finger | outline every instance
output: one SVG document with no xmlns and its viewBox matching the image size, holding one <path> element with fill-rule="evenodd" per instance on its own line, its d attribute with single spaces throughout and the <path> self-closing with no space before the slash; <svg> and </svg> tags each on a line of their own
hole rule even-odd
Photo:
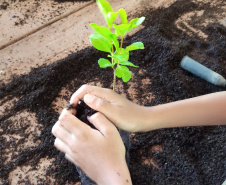
<svg viewBox="0 0 226 185">
<path fill-rule="evenodd" d="M 62 126 L 58 123 L 60 122 L 58 122 L 53 126 L 52 131 L 53 135 L 57 138 L 58 138 L 63 141 L 63 142 L 67 144 L 70 143 L 70 142 L 72 138 L 72 134 Z"/>
<path fill-rule="evenodd" d="M 67 153 L 66 152 L 65 157 L 66 159 L 75 165 L 77 165 L 74 159 Z"/>
<path fill-rule="evenodd" d="M 96 113 L 90 117 L 88 117 L 89 122 L 93 124 L 104 136 L 107 136 L 111 130 L 116 130 L 116 128 L 102 113 L 98 112 Z"/>
<path fill-rule="evenodd" d="M 59 118 L 59 121 L 60 125 L 61 125 L 70 132 L 75 134 L 80 131 L 85 129 L 89 129 L 89 128 L 86 124 L 81 121 L 76 117 L 70 113 L 70 112 L 65 109 L 64 109 L 61 114 Z"/>
<path fill-rule="evenodd" d="M 66 144 L 58 138 L 56 138 L 54 144 L 55 147 L 59 150 L 64 153 L 69 153 L 70 151 L 70 150 L 67 144 Z"/>
<path fill-rule="evenodd" d="M 75 107 L 77 107 L 73 104 L 68 104 L 67 108 L 65 109 L 68 110 L 71 114 L 76 115 L 77 112 Z"/>
<path fill-rule="evenodd" d="M 102 88 L 95 86 L 88 85 L 84 85 L 80 87 L 72 96 L 70 100 L 70 104 L 72 104 L 77 105 L 80 100 L 83 100 L 84 96 L 89 93 L 90 94 L 96 95 L 96 96 L 98 95 L 100 97 L 104 97 L 108 99 L 109 93 L 106 93 L 110 91 L 109 89 Z"/>
<path fill-rule="evenodd" d="M 114 106 L 110 103 L 102 98 L 100 98 L 91 94 L 86 94 L 84 97 L 84 101 L 88 106 L 97 111 L 101 112 L 105 115 L 109 115 L 107 114 L 111 113 L 115 111 L 115 106 Z"/>
<path fill-rule="evenodd" d="M 65 158 L 71 162 L 76 165 L 76 164 L 75 160 L 70 156 L 73 155 L 71 152 L 70 148 L 67 146 L 69 145 L 67 145 L 59 139 L 57 137 L 54 143 L 54 146 L 63 153 L 65 153 Z"/>
</svg>

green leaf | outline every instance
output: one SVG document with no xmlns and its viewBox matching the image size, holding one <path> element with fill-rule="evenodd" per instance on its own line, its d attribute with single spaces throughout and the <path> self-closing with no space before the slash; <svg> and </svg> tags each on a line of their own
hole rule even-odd
<svg viewBox="0 0 226 185">
<path fill-rule="evenodd" d="M 142 23 L 145 19 L 145 17 L 140 17 L 142 18 L 136 18 L 132 20 L 127 24 L 130 25 L 130 26 L 127 31 L 128 32 L 134 28 L 138 27 L 141 23 L 142 25 Z"/>
<path fill-rule="evenodd" d="M 143 22 L 145 19 L 145 17 L 140 17 L 142 18 L 137 18 L 133 19 L 128 23 L 134 26 L 133 27 L 135 26 L 136 27 L 143 23 Z"/>
<path fill-rule="evenodd" d="M 111 53 L 111 46 L 112 46 L 110 41 L 100 34 L 96 32 L 94 33 L 90 36 L 90 38 L 91 44 L 97 49 L 101 51 L 103 51 Z"/>
<path fill-rule="evenodd" d="M 144 49 L 144 46 L 142 42 L 136 42 L 132 44 L 131 45 L 126 47 L 126 51 L 138 50 L 139 49 Z"/>
<path fill-rule="evenodd" d="M 98 24 L 92 23 L 90 25 L 95 31 L 103 36 L 110 41 L 113 40 L 111 38 L 111 34 L 112 34 L 110 30 L 106 27 L 97 25 Z"/>
<path fill-rule="evenodd" d="M 131 73 L 127 67 L 118 65 L 115 71 L 115 73 L 118 78 L 122 78 L 123 82 L 128 82 L 131 78 L 132 74 Z"/>
<path fill-rule="evenodd" d="M 116 37 L 117 37 L 121 35 L 117 30 L 115 31 Z"/>
<path fill-rule="evenodd" d="M 126 53 L 120 54 L 115 54 L 111 57 L 117 61 L 121 62 L 126 61 L 129 59 L 129 54 L 127 51 Z"/>
<path fill-rule="evenodd" d="M 115 32 L 117 37 L 121 35 L 122 36 L 123 36 L 128 32 L 134 28 L 139 26 L 145 19 L 145 17 L 140 17 L 142 18 L 136 18 L 132 20 L 127 24 L 123 24 L 119 25 L 113 24 L 114 29 L 115 27 L 116 32 Z"/>
<path fill-rule="evenodd" d="M 128 61 L 129 59 L 129 52 L 127 51 L 123 48 L 120 48 L 117 50 L 116 51 L 114 54 L 115 55 L 120 55 L 125 54 L 125 55 L 124 58 L 125 56 L 125 61 Z"/>
<path fill-rule="evenodd" d="M 116 18 L 117 18 L 118 12 L 109 12 L 107 15 L 107 20 L 106 20 L 109 27 L 111 27 Z"/>
<path fill-rule="evenodd" d="M 116 32 L 116 36 L 122 35 L 123 36 L 132 29 L 139 26 L 145 19 L 145 17 L 140 17 L 142 18 L 136 18 L 132 20 L 127 24 L 123 24 L 119 25 L 114 24 L 113 27 L 115 28 Z"/>
<path fill-rule="evenodd" d="M 127 51 L 123 48 L 119 48 L 119 49 L 115 51 L 115 54 L 122 54 L 127 53 L 129 56 L 129 52 Z"/>
<path fill-rule="evenodd" d="M 128 20 L 127 22 L 127 16 L 126 12 L 123 8 L 119 9 L 118 13 L 119 11 L 120 15 L 122 23 L 123 24 L 127 24 Z"/>
<path fill-rule="evenodd" d="M 116 34 L 112 34 L 110 35 L 112 42 L 113 40 L 113 43 L 117 51 L 119 48 L 119 42 L 117 38 Z"/>
<path fill-rule="evenodd" d="M 98 61 L 98 63 L 101 68 L 112 67 L 114 66 L 114 64 L 110 64 L 112 63 L 108 60 L 103 58 L 100 58 Z"/>
<path fill-rule="evenodd" d="M 110 41 L 113 41 L 114 47 L 115 45 L 116 51 L 119 47 L 119 42 L 116 36 L 116 34 L 112 34 L 110 30 L 106 27 L 97 25 L 98 24 L 92 23 L 90 25 L 95 31 L 103 36 Z"/>
<path fill-rule="evenodd" d="M 123 36 L 128 32 L 131 26 L 130 24 L 123 24 L 119 25 L 113 24 L 113 26 L 116 31 L 116 36 L 122 35 Z"/>
<path fill-rule="evenodd" d="M 100 11 L 103 15 L 106 21 L 107 21 L 107 15 L 109 12 L 113 12 L 112 6 L 111 5 L 108 1 L 104 0 L 96 0 L 98 6 Z"/>
<path fill-rule="evenodd" d="M 132 63 L 128 61 L 123 61 L 125 62 L 120 62 L 120 65 L 122 65 L 134 67 L 138 68 L 140 66 L 137 66 Z"/>
</svg>

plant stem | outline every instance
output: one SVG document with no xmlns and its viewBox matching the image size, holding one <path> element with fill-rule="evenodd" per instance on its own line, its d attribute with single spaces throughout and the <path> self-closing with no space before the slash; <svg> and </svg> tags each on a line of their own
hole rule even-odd
<svg viewBox="0 0 226 185">
<path fill-rule="evenodd" d="M 114 48 L 112 44 L 112 54 L 111 54 L 112 56 L 114 52 Z M 112 57 L 111 61 L 112 59 L 112 65 L 114 61 Z"/>
<path fill-rule="evenodd" d="M 113 91 L 115 91 L 116 80 L 115 69 L 113 65 L 113 71 L 114 75 L 113 82 Z M 114 48 L 112 43 L 112 56 L 114 52 Z M 115 59 L 111 58 L 112 64 L 114 64 L 114 60 Z"/>
<path fill-rule="evenodd" d="M 115 91 L 116 81 L 116 77 L 115 70 L 114 68 L 114 73 L 113 86 L 113 91 Z"/>
<path fill-rule="evenodd" d="M 121 54 L 121 48 L 122 50 L 124 36 L 122 34 L 121 39 L 121 43 L 120 52 Z"/>
</svg>

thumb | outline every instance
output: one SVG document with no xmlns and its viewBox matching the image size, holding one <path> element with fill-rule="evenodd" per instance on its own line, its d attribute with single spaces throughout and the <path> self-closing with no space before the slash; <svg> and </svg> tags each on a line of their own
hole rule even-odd
<svg viewBox="0 0 226 185">
<path fill-rule="evenodd" d="M 84 101 L 88 106 L 97 111 L 101 112 L 106 115 L 108 115 L 108 113 L 113 111 L 113 105 L 107 101 L 101 98 L 94 95 L 88 94 L 87 93 L 84 97 Z"/>
<path fill-rule="evenodd" d="M 88 117 L 89 122 L 93 124 L 102 134 L 106 137 L 111 133 L 110 130 L 116 130 L 116 128 L 102 113 L 98 112 L 92 115 L 93 116 Z"/>
</svg>

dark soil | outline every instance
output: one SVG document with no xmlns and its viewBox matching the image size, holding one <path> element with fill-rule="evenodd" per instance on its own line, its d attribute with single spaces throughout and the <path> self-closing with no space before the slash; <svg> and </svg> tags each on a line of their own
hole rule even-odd
<svg viewBox="0 0 226 185">
<path fill-rule="evenodd" d="M 96 111 L 87 106 L 83 100 L 81 101 L 80 101 L 78 105 L 76 107 L 76 117 L 77 117 L 82 121 L 88 125 L 93 128 L 95 128 L 93 124 L 90 124 L 87 118 L 87 116 L 90 116 L 96 113 Z"/>
<path fill-rule="evenodd" d="M 0 5 L 0 11 L 1 9 L 6 10 L 9 5 L 9 3 L 4 1 L 4 3 L 3 1 Z"/>
<path fill-rule="evenodd" d="M 118 93 L 127 93 L 128 99 L 137 100 L 143 105 L 152 106 L 169 102 L 225 90 L 225 88 L 215 86 L 181 69 L 179 64 L 183 56 L 187 55 L 226 77 L 226 28 L 216 21 L 204 27 L 202 23 L 211 16 L 222 14 L 224 1 L 218 1 L 218 7 L 213 7 L 208 3 L 179 0 L 167 8 L 162 7 L 156 10 L 148 10 L 141 14 L 146 16 L 145 27 L 131 38 L 126 38 L 125 45 L 141 40 L 145 46 L 145 50 L 131 52 L 131 62 L 141 67 L 137 69 L 132 69 L 134 75 L 131 81 L 137 93 L 132 96 L 129 92 L 130 83 L 124 84 L 123 89 L 117 88 Z M 28 75 L 15 76 L 11 82 L 0 87 L 0 104 L 12 100 L 15 96 L 17 99 L 12 107 L 0 119 L 0 176 L 4 185 L 9 184 L 8 178 L 10 172 L 19 166 L 28 165 L 35 169 L 37 164 L 41 158 L 54 158 L 54 164 L 46 172 L 46 177 L 53 177 L 57 184 L 74 183 L 79 181 L 75 166 L 65 160 L 64 155 L 55 149 L 53 145 L 55 138 L 51 135 L 51 130 L 59 115 L 51 106 L 63 87 L 67 87 L 70 93 L 63 98 L 68 101 L 72 93 L 78 89 L 82 84 L 90 82 L 102 82 L 104 87 L 111 88 L 112 76 L 111 69 L 102 70 L 98 68 L 97 60 L 101 57 L 106 57 L 106 53 L 101 53 L 92 48 L 86 48 L 50 65 L 33 69 Z M 226 178 L 226 149 L 225 126 L 217 126 L 213 127 L 196 127 L 164 129 L 132 135 L 132 143 L 130 151 L 130 167 L 133 183 L 137 185 L 163 185 L 167 184 L 194 185 L 221 185 Z M 25 128 L 21 119 L 20 127 L 13 127 L 12 116 L 19 114 L 23 109 L 35 114 L 38 122 L 42 127 L 41 135 L 35 139 L 42 141 L 37 147 L 17 148 L 18 143 L 12 140 L 6 141 L 2 135 L 18 133 L 23 135 Z M 174 24 L 177 19 L 187 12 L 204 10 L 204 14 L 200 18 L 195 14 L 188 24 L 199 29 L 209 37 L 205 41 L 194 34 L 188 35 L 184 33 Z M 17 151 L 6 164 L 4 162 L 7 158 L 7 149 L 12 147 Z M 142 79 L 151 79 L 151 83 L 142 88 Z M 50 184 L 50 182 L 40 179 L 40 184 Z M 150 93 L 154 94 L 154 99 L 150 100 Z M 29 184 L 29 180 L 23 179 L 23 182 Z M 156 150 L 157 146 L 162 149 Z M 142 73 L 138 72 L 142 68 Z"/>
</svg>

